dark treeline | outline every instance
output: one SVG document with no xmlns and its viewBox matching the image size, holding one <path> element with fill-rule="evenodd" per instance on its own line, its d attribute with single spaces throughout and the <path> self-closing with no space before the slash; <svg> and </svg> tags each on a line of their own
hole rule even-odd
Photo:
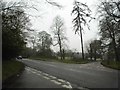
<svg viewBox="0 0 120 90">
<path fill-rule="evenodd" d="M 28 28 L 29 20 L 29 19 L 24 12 L 25 11 L 21 8 L 17 7 L 6 8 L 7 3 L 3 2 L 2 5 L 2 12 L 1 10 L 2 18 L 2 56 L 3 60 L 7 60 L 15 57 L 18 55 L 19 55 L 19 54 L 25 46 L 26 42 L 25 42 L 23 34 L 23 30 Z"/>
</svg>

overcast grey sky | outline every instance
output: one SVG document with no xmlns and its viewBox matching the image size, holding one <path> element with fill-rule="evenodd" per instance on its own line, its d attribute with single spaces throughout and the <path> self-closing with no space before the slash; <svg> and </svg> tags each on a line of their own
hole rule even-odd
<svg viewBox="0 0 120 90">
<path fill-rule="evenodd" d="M 73 26 L 72 22 L 73 16 L 71 16 L 71 12 L 73 8 L 73 4 L 74 0 L 50 0 L 53 1 L 57 2 L 63 6 L 63 7 L 64 8 L 60 9 L 45 2 L 45 0 L 23 0 L 29 4 L 34 4 L 35 6 L 38 10 L 38 11 L 32 9 L 28 9 L 27 12 L 28 13 L 34 16 L 41 16 L 39 17 L 30 17 L 32 25 L 32 27 L 31 28 L 36 30 L 37 31 L 42 31 L 44 30 L 51 34 L 52 34 L 50 28 L 51 24 L 52 26 L 53 18 L 56 17 L 58 15 L 59 15 L 64 19 L 66 30 L 66 36 L 68 37 L 68 41 L 67 43 L 68 47 L 72 50 L 75 49 L 80 52 L 81 52 L 81 47 L 80 38 L 77 34 L 75 35 L 74 31 L 72 26 Z M 90 40 L 97 38 L 98 38 L 98 28 L 97 24 L 98 24 L 97 20 L 92 20 L 89 25 L 91 30 L 89 30 L 85 29 L 84 32 L 83 36 L 84 44 L 84 48 L 86 43 L 87 44 Z M 95 17 L 96 11 L 96 7 L 97 9 L 96 5 L 98 2 L 98 0 L 76 0 L 82 2 L 82 3 L 86 3 L 92 11 L 92 16 Z M 57 51 L 58 49 L 59 51 L 58 47 L 52 47 L 53 49 Z M 28 2 L 29 1 L 31 2 Z"/>
</svg>

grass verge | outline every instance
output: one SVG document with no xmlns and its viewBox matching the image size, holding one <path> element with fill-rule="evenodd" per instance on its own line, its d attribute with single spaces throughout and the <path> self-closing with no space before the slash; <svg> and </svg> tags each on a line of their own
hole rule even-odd
<svg viewBox="0 0 120 90">
<path fill-rule="evenodd" d="M 20 71 L 24 69 L 24 64 L 18 61 L 14 60 L 10 60 L 6 61 L 3 61 L 2 68 L 2 80 L 3 82 L 15 75 L 19 73 Z"/>
<path fill-rule="evenodd" d="M 120 70 L 120 60 L 119 62 L 117 61 L 118 62 L 114 61 L 109 61 L 109 63 L 106 61 L 102 61 L 101 64 L 107 67 L 114 69 Z"/>
<path fill-rule="evenodd" d="M 91 62 L 88 60 L 84 60 L 80 59 L 76 60 L 72 59 L 66 59 L 64 60 L 57 60 L 60 62 L 71 64 L 85 64 Z"/>
<path fill-rule="evenodd" d="M 63 59 L 65 60 L 55 59 L 45 58 L 41 58 L 34 57 L 30 58 L 31 59 L 44 61 L 48 61 L 59 62 L 71 64 L 85 64 L 91 62 L 93 61 L 88 60 L 84 59 L 86 60 L 78 59 L 79 60 L 70 59 Z"/>
</svg>

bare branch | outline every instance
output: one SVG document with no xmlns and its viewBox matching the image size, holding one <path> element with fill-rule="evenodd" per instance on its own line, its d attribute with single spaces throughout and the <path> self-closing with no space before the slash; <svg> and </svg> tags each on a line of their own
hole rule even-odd
<svg viewBox="0 0 120 90">
<path fill-rule="evenodd" d="M 63 9 L 63 6 L 57 3 L 52 1 L 46 0 L 47 4 L 48 3 L 61 9 L 62 7 Z"/>
</svg>

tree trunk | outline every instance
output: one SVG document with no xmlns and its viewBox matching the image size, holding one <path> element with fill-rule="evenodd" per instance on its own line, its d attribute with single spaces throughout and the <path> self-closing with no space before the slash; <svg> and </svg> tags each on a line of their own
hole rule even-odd
<svg viewBox="0 0 120 90">
<path fill-rule="evenodd" d="M 90 58 L 92 61 L 92 47 L 90 43 Z"/>
<path fill-rule="evenodd" d="M 59 44 L 60 50 L 60 57 L 62 61 L 62 53 L 61 44 Z"/>
<path fill-rule="evenodd" d="M 94 61 L 96 61 L 96 49 L 94 52 Z"/>
<path fill-rule="evenodd" d="M 62 59 L 62 50 L 61 39 L 58 33 L 58 41 L 59 39 L 58 43 L 59 43 L 60 55 L 61 61 Z"/>
<path fill-rule="evenodd" d="M 79 24 L 80 34 L 81 42 L 82 54 L 82 58 L 84 61 L 84 54 L 83 43 L 82 30 L 81 26 L 80 17 L 79 18 Z"/>
<path fill-rule="evenodd" d="M 62 53 L 63 61 L 65 58 L 65 50 L 63 48 Z"/>
<path fill-rule="evenodd" d="M 82 54 L 82 58 L 84 61 L 84 54 L 83 43 L 82 32 L 80 27 L 80 34 L 81 42 Z"/>
<path fill-rule="evenodd" d="M 119 57 L 116 46 L 115 38 L 113 38 L 113 45 L 115 53 L 115 60 L 118 61 L 119 61 Z"/>
</svg>

